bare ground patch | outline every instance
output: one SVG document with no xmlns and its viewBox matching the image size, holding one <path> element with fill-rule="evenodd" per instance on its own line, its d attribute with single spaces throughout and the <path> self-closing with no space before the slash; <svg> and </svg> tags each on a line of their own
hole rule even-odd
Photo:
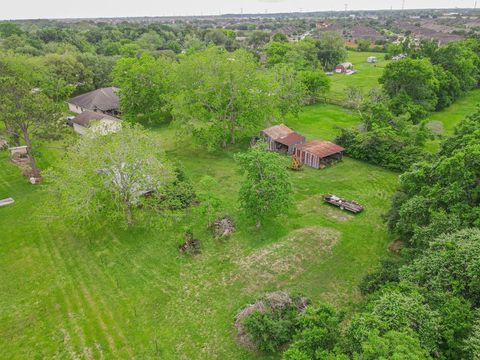
<svg viewBox="0 0 480 360">
<path fill-rule="evenodd" d="M 232 260 L 238 267 L 235 278 L 242 280 L 247 283 L 246 292 L 253 292 L 266 283 L 270 283 L 275 281 L 280 277 L 287 277 L 288 280 L 297 277 L 303 270 L 303 263 L 329 254 L 339 238 L 339 234 L 336 230 L 314 226 L 296 230 L 290 233 L 288 236 L 276 243 L 244 256 L 233 257 Z"/>
<path fill-rule="evenodd" d="M 311 196 L 302 201 L 298 205 L 298 209 L 303 212 L 312 212 L 317 213 L 331 219 L 342 222 L 350 220 L 353 216 L 339 209 L 337 209 L 325 203 L 321 195 L 314 195 L 316 196 Z"/>
</svg>

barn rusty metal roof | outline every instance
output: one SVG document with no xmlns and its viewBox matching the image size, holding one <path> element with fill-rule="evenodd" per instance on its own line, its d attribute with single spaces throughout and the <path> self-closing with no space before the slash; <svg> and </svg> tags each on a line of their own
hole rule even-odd
<svg viewBox="0 0 480 360">
<path fill-rule="evenodd" d="M 275 140 L 282 138 L 288 135 L 294 131 L 292 130 L 285 125 L 284 124 L 280 124 L 265 129 L 264 128 L 263 133 L 272 139 Z"/>
<path fill-rule="evenodd" d="M 118 110 L 119 108 L 119 98 L 117 94 L 119 89 L 114 87 L 108 87 L 99 89 L 77 96 L 68 100 L 67 103 L 82 107 L 82 108 L 90 110 L 99 110 L 103 111 Z"/>
<path fill-rule="evenodd" d="M 293 132 L 279 139 L 275 140 L 275 141 L 284 145 L 289 146 L 296 144 L 305 140 L 305 137 L 296 132 Z"/>
<path fill-rule="evenodd" d="M 297 149 L 308 152 L 312 154 L 321 158 L 327 157 L 334 154 L 344 151 L 345 149 L 342 147 L 329 141 L 323 140 L 313 140 L 303 144 L 297 145 L 296 148 Z"/>
</svg>

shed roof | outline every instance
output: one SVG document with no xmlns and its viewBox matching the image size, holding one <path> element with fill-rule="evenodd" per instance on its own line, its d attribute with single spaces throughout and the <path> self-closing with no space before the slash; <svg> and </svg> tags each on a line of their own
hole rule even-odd
<svg viewBox="0 0 480 360">
<path fill-rule="evenodd" d="M 263 133 L 272 139 L 275 140 L 282 138 L 288 135 L 294 131 L 292 130 L 285 125 L 284 124 L 280 124 L 265 129 L 264 128 Z"/>
<path fill-rule="evenodd" d="M 116 121 L 120 121 L 119 119 L 112 116 L 97 112 L 89 111 L 85 111 L 74 118 L 72 119 L 72 123 L 85 127 L 89 126 L 91 121 L 94 120 L 101 120 L 106 119 Z"/>
<path fill-rule="evenodd" d="M 341 66 L 346 68 L 353 67 L 353 64 L 350 62 L 343 62 L 345 63 L 341 63 L 336 66 Z"/>
<path fill-rule="evenodd" d="M 305 137 L 296 132 L 293 132 L 279 139 L 275 140 L 275 141 L 284 145 L 289 146 L 296 144 L 305 140 Z"/>
<path fill-rule="evenodd" d="M 95 110 L 97 109 L 103 111 L 115 110 L 119 110 L 119 98 L 117 94 L 119 89 L 115 87 L 108 87 L 99 89 L 77 96 L 68 100 L 67 103 L 82 107 L 82 108 L 90 110 Z"/>
<path fill-rule="evenodd" d="M 327 157 L 334 154 L 344 151 L 345 149 L 342 147 L 329 141 L 323 140 L 313 140 L 303 144 L 297 145 L 297 149 L 308 152 L 312 154 L 321 158 Z"/>
</svg>

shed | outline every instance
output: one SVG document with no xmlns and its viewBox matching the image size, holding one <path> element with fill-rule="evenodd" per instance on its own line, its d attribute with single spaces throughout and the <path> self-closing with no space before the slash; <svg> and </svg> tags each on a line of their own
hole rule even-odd
<svg viewBox="0 0 480 360">
<path fill-rule="evenodd" d="M 260 136 L 266 140 L 268 144 L 268 149 L 272 151 L 283 151 L 289 154 L 293 153 L 295 145 L 304 143 L 306 141 L 305 137 L 295 132 L 284 124 L 280 124 L 265 129 L 260 132 Z"/>
<path fill-rule="evenodd" d="M 353 64 L 349 62 L 343 62 L 345 63 L 338 64 L 335 68 L 335 72 L 338 73 L 346 73 L 348 69 L 349 70 L 352 70 L 353 68 Z"/>
<path fill-rule="evenodd" d="M 367 59 L 367 63 L 375 63 L 377 62 L 377 58 L 374 56 L 369 56 Z"/>
<path fill-rule="evenodd" d="M 300 160 L 302 164 L 305 164 L 314 168 L 322 168 L 327 165 L 335 161 L 341 160 L 343 156 L 344 148 L 340 146 L 329 141 L 323 140 L 313 140 L 303 144 L 297 145 L 295 151 L 295 156 Z"/>
<path fill-rule="evenodd" d="M 306 138 L 302 135 L 298 133 L 294 132 L 293 132 L 289 134 L 288 135 L 274 141 L 277 143 L 277 151 L 285 151 L 286 153 L 290 155 L 294 153 L 296 145 L 303 144 L 306 142 Z"/>
<path fill-rule="evenodd" d="M 24 145 L 24 146 L 11 147 L 8 149 L 10 152 L 10 156 L 13 157 L 26 158 L 28 154 L 28 147 Z"/>
</svg>

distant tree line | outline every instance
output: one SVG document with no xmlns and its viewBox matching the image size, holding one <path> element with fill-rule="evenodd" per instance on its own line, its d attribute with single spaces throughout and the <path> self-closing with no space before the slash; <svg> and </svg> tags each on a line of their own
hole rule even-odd
<svg viewBox="0 0 480 360">
<path fill-rule="evenodd" d="M 477 88 L 480 80 L 480 41 L 474 38 L 463 41 L 452 42 L 440 47 L 434 41 L 422 41 L 418 47 L 408 47 L 408 58 L 390 62 L 386 67 L 379 81 L 382 86 L 382 93 L 374 91 L 365 97 L 360 94 L 352 106 L 358 110 L 363 122 L 362 129 L 343 129 L 337 141 L 347 148 L 347 154 L 353 157 L 387 167 L 399 171 L 406 170 L 414 163 L 429 156 L 424 149 L 425 141 L 432 137 L 425 120 L 431 112 L 443 109 L 472 89 Z M 359 92 L 352 88 L 349 99 Z"/>
</svg>

